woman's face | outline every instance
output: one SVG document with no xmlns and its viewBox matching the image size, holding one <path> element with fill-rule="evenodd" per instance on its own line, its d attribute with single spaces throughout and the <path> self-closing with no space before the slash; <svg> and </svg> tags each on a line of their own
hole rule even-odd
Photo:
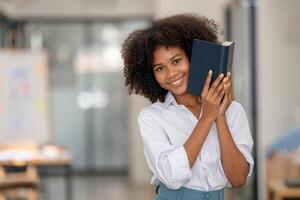
<svg viewBox="0 0 300 200">
<path fill-rule="evenodd" d="M 190 66 L 189 60 L 184 50 L 178 47 L 168 47 L 162 46 L 157 48 L 154 52 L 153 57 L 153 69 L 155 77 L 160 86 L 177 96 L 185 94 L 187 91 L 189 71 L 189 64 Z"/>
</svg>

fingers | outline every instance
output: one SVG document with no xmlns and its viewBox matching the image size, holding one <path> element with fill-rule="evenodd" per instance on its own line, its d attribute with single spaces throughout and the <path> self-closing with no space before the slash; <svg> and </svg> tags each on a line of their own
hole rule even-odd
<svg viewBox="0 0 300 200">
<path fill-rule="evenodd" d="M 228 96 L 229 92 L 228 87 L 229 89 L 229 84 L 226 84 L 225 83 L 224 88 L 221 92 L 217 98 L 217 103 L 221 103 L 224 104 L 225 102 L 225 105 L 228 100 Z M 224 99 L 222 98 L 224 97 Z M 223 99 L 223 102 L 222 100 Z"/>
<path fill-rule="evenodd" d="M 221 102 L 223 97 L 226 93 L 228 89 L 227 84 L 225 83 L 222 88 L 222 89 L 218 95 L 216 97 L 216 102 L 219 103 Z"/>
<path fill-rule="evenodd" d="M 223 95 L 224 94 L 226 87 L 224 87 L 228 82 L 229 78 L 228 80 L 228 77 L 225 77 L 217 87 L 212 95 L 213 100 L 214 99 L 218 99 L 217 98 L 223 91 Z"/>
<path fill-rule="evenodd" d="M 220 74 L 211 86 L 210 88 L 210 84 L 212 77 L 212 71 L 210 70 L 206 79 L 204 87 L 202 92 L 201 97 L 206 99 L 215 104 L 220 104 L 224 96 L 224 100 L 226 95 L 226 101 L 224 102 L 230 101 L 230 99 L 232 98 L 231 91 L 232 93 L 231 80 L 230 71 L 229 74 L 228 72 L 226 77 L 224 77 L 224 73 Z"/>
<path fill-rule="evenodd" d="M 202 92 L 203 94 L 207 94 L 207 93 L 209 89 L 212 76 L 212 72 L 213 74 L 212 70 L 209 70 L 207 77 L 205 81 L 205 82 Z"/>
<path fill-rule="evenodd" d="M 228 100 L 231 101 L 233 100 L 233 93 L 232 86 L 231 75 L 229 71 L 227 74 L 227 76 L 229 79 L 228 94 Z"/>
<path fill-rule="evenodd" d="M 210 96 L 211 95 L 215 92 L 215 91 L 217 87 L 222 80 L 224 76 L 224 75 L 225 74 L 221 73 L 214 82 L 208 92 Z"/>
</svg>

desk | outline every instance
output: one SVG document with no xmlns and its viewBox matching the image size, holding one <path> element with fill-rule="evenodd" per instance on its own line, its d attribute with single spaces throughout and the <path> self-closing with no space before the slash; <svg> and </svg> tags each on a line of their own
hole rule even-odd
<svg viewBox="0 0 300 200">
<path fill-rule="evenodd" d="M 284 198 L 299 198 L 300 196 L 300 191 L 299 187 L 288 187 L 281 181 L 275 180 L 277 181 L 269 181 L 268 186 L 268 187 L 270 190 L 274 195 L 273 200 L 281 200 Z"/>
<path fill-rule="evenodd" d="M 0 166 L 34 166 L 38 168 L 41 167 L 63 167 L 65 170 L 65 176 L 66 200 L 72 200 L 72 183 L 71 176 L 72 172 L 71 167 L 73 160 L 71 154 L 63 150 L 58 153 L 54 153 L 44 152 L 38 149 L 33 150 L 8 150 L 0 151 Z"/>
<path fill-rule="evenodd" d="M 273 197 L 272 200 L 281 200 L 285 198 L 300 198 L 300 188 L 298 187 L 289 187 L 285 185 L 285 181 L 290 178 L 300 178 L 300 171 L 299 154 L 297 155 L 279 153 L 275 153 L 271 159 L 267 161 L 267 183 L 268 195 L 272 194 Z"/>
</svg>

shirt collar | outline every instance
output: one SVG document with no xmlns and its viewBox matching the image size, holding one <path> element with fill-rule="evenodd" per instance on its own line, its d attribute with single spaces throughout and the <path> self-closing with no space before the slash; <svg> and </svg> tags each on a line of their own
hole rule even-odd
<svg viewBox="0 0 300 200">
<path fill-rule="evenodd" d="M 170 91 L 166 94 L 165 101 L 163 104 L 163 108 L 166 109 L 169 105 L 173 104 L 177 104 L 177 103 L 174 97 Z"/>
</svg>

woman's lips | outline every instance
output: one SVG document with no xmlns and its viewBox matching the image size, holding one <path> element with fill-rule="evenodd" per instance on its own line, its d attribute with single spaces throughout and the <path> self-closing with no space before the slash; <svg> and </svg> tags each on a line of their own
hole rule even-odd
<svg viewBox="0 0 300 200">
<path fill-rule="evenodd" d="M 184 79 L 183 80 L 184 76 L 180 78 L 175 81 L 174 81 L 170 83 L 169 84 L 174 87 L 178 86 L 182 84 Z"/>
</svg>

